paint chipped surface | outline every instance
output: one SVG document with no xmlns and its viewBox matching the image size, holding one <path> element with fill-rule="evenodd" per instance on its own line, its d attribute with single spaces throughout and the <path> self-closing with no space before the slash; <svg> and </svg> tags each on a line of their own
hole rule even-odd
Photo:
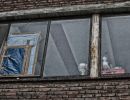
<svg viewBox="0 0 130 100">
<path fill-rule="evenodd" d="M 100 15 L 96 14 L 94 16 L 93 14 L 92 21 L 93 21 L 92 25 L 93 23 L 92 28 L 92 37 L 91 52 L 91 65 L 90 76 L 93 77 L 98 77 L 98 56 L 99 58 L 98 50 L 99 50 L 98 46 L 99 48 L 98 43 L 99 39 L 98 41 L 99 37 L 99 16 Z"/>
</svg>

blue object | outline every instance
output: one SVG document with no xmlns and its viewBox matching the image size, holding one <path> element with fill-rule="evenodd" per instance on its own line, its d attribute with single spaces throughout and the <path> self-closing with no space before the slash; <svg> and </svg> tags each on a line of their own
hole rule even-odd
<svg viewBox="0 0 130 100">
<path fill-rule="evenodd" d="M 7 57 L 4 57 L 2 64 L 3 69 L 0 70 L 0 75 L 7 75 L 20 74 L 22 71 L 24 58 L 25 50 L 24 48 L 8 48 L 5 55 Z"/>
<path fill-rule="evenodd" d="M 14 46 L 27 45 L 27 41 L 30 41 L 29 45 L 32 45 L 33 47 L 31 49 L 29 60 L 28 73 L 26 74 L 31 75 L 33 74 L 33 68 L 35 67 L 37 63 L 35 62 L 36 52 L 37 47 L 40 40 L 40 34 L 23 34 L 21 35 L 9 35 L 8 38 L 7 42 L 7 46 Z"/>
</svg>

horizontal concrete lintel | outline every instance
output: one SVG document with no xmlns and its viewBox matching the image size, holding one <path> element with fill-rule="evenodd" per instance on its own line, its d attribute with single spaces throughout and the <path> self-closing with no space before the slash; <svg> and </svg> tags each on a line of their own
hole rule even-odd
<svg viewBox="0 0 130 100">
<path fill-rule="evenodd" d="M 79 13 L 79 14 L 83 12 L 86 14 L 98 13 L 117 12 L 128 11 L 126 12 L 130 11 L 130 1 L 127 2 L 120 3 L 106 4 L 99 4 L 83 5 L 76 5 L 72 6 L 60 7 L 51 7 L 39 9 L 23 10 L 13 11 L 5 12 L 1 12 L 0 15 L 0 20 L 6 20 L 8 17 L 13 19 L 17 19 L 26 18 L 23 16 L 38 15 L 43 15 L 42 17 L 46 16 L 45 17 L 57 16 L 70 15 L 74 15 Z M 73 13 L 70 13 L 71 12 Z"/>
</svg>

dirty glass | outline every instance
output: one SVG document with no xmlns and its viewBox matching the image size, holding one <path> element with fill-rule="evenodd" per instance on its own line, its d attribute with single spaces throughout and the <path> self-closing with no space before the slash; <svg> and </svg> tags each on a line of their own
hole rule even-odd
<svg viewBox="0 0 130 100">
<path fill-rule="evenodd" d="M 110 74 L 119 74 L 130 73 L 130 16 L 116 16 L 112 17 L 104 17 L 102 20 L 102 58 L 101 56 L 102 64 L 102 73 L 103 75 Z"/>
<path fill-rule="evenodd" d="M 4 38 L 5 40 L 8 33 L 9 25 L 7 24 L 0 24 L 0 47 L 1 47 L 4 40 Z"/>
<path fill-rule="evenodd" d="M 44 48 L 45 38 L 46 38 L 47 26 L 48 22 L 46 21 L 43 21 L 39 22 L 34 22 L 12 23 L 10 27 L 9 33 L 7 39 L 7 46 L 22 46 L 26 47 L 26 46 L 28 47 L 24 49 L 29 49 L 29 51 L 25 52 L 25 54 L 30 53 L 29 58 L 26 60 L 28 60 L 28 64 L 27 75 L 40 75 L 40 73 L 42 62 Z M 17 66 L 19 66 L 19 69 L 20 70 L 13 74 L 16 74 L 21 73 L 21 68 L 26 66 L 22 66 L 23 60 L 29 55 L 25 55 L 25 58 L 23 59 L 19 58 L 21 59 L 21 62 L 19 62 L 20 65 L 18 65 L 18 63 L 17 61 Z M 18 49 L 13 49 L 10 53 L 16 57 L 19 55 L 21 58 L 23 55 L 20 56 L 20 53 L 13 54 L 15 50 L 17 51 Z M 7 62 L 9 63 L 11 62 L 11 65 L 7 68 L 11 67 L 10 68 L 12 67 L 10 66 L 17 67 L 15 66 L 16 62 L 13 62 L 12 59 L 11 59 L 12 60 Z M 7 67 L 6 63 L 8 59 L 10 59 L 11 58 L 6 58 L 5 57 L 3 64 L 7 69 L 6 65 Z M 19 59 L 14 59 L 17 60 Z"/>
<path fill-rule="evenodd" d="M 88 75 L 88 59 L 89 43 L 90 19 L 86 19 L 88 18 L 84 19 L 80 19 L 68 20 L 52 21 L 50 29 L 50 31 L 48 45 L 46 57 L 44 69 L 44 77 L 55 76 L 81 75 Z"/>
</svg>

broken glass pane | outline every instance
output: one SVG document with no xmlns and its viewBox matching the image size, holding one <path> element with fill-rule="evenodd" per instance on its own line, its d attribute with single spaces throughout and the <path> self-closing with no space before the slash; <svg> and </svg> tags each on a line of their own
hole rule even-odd
<svg viewBox="0 0 130 100">
<path fill-rule="evenodd" d="M 10 75 L 17 74 L 21 74 L 23 68 L 24 56 L 25 52 L 24 48 L 8 48 L 3 58 L 2 67 L 0 71 L 0 75 Z"/>
<path fill-rule="evenodd" d="M 44 77 L 53 76 L 59 76 L 78 75 L 87 75 L 88 73 L 88 60 L 89 42 L 90 23 L 90 20 L 88 19 L 76 19 L 74 20 L 69 20 L 53 21 L 51 25 L 49 38 L 47 51 L 45 63 L 44 72 Z"/>
<path fill-rule="evenodd" d="M 130 56 L 130 16 L 116 16 L 114 17 L 104 17 L 102 21 L 102 59 L 101 57 L 102 63 L 102 74 L 119 74 L 130 73 L 130 60 L 129 62 Z"/>
</svg>

